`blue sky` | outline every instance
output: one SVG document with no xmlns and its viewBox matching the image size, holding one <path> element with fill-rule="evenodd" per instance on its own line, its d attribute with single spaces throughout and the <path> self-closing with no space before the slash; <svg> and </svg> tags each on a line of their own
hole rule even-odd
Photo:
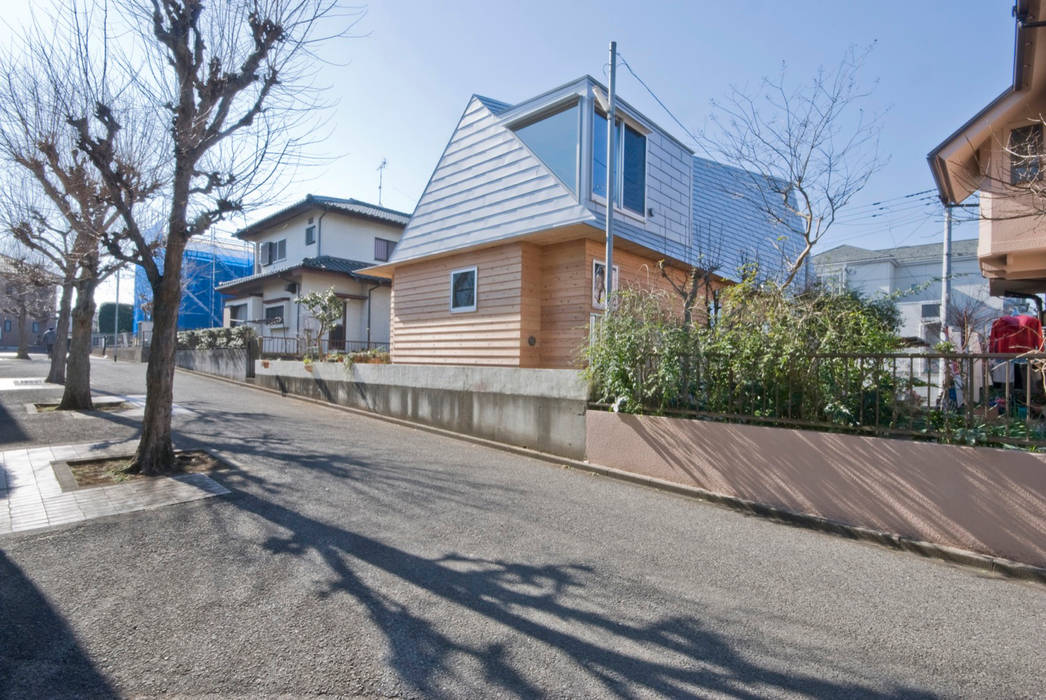
<svg viewBox="0 0 1046 700">
<path fill-rule="evenodd" d="M 876 82 L 873 105 L 886 110 L 880 152 L 890 160 L 854 203 L 850 225 L 840 225 L 822 242 L 821 251 L 843 242 L 872 248 L 939 241 L 942 227 L 939 208 L 918 203 L 892 208 L 887 215 L 869 219 L 868 204 L 933 187 L 924 155 L 1007 86 L 1012 74 L 1013 31 L 1012 0 L 834 2 L 809 0 L 646 2 L 576 0 L 497 2 L 486 0 L 375 0 L 354 30 L 360 37 L 339 39 L 324 50 L 332 62 L 319 76 L 331 84 L 330 98 L 338 103 L 327 126 L 330 135 L 314 151 L 327 162 L 298 173 L 275 208 L 312 193 L 377 200 L 377 165 L 386 157 L 384 205 L 411 211 L 471 94 L 478 93 L 514 103 L 587 73 L 603 77 L 609 40 L 616 40 L 622 54 L 689 129 L 696 132 L 706 124 L 712 99 L 724 97 L 730 85 L 757 87 L 762 76 L 775 75 L 786 61 L 790 78 L 804 81 L 820 66 L 834 67 L 848 47 L 877 43 L 863 70 L 867 83 Z M 619 72 L 619 94 L 686 143 L 690 141 L 631 76 Z M 976 236 L 974 223 L 956 227 L 956 237 Z"/>
<path fill-rule="evenodd" d="M 840 225 L 822 242 L 822 251 L 839 243 L 875 247 L 932 242 L 941 238 L 941 211 L 931 203 L 894 206 L 887 215 L 869 219 L 869 203 L 932 188 L 925 153 L 1005 88 L 1012 73 L 1013 29 L 1010 0 L 951 2 L 790 2 L 754 0 L 747 2 L 552 2 L 500 3 L 469 0 L 439 3 L 410 0 L 381 0 L 371 3 L 357 30 L 366 37 L 341 40 L 333 54 L 348 64 L 333 70 L 334 96 L 339 101 L 327 155 L 339 157 L 290 187 L 288 201 L 310 191 L 373 200 L 377 195 L 377 165 L 386 157 L 384 204 L 411 211 L 471 93 L 479 93 L 513 103 L 586 73 L 603 77 L 609 39 L 615 39 L 622 54 L 689 129 L 696 132 L 706 124 L 712 99 L 722 97 L 732 85 L 757 87 L 762 76 L 777 74 L 783 60 L 792 79 L 807 79 L 820 65 L 835 66 L 848 46 L 877 43 L 862 72 L 868 83 L 876 83 L 873 104 L 886 112 L 880 150 L 890 160 L 854 203 L 850 225 Z M 619 94 L 687 143 L 689 139 L 626 72 L 619 72 Z M 957 238 L 976 236 L 976 226 L 969 223 L 955 230 Z"/>
</svg>

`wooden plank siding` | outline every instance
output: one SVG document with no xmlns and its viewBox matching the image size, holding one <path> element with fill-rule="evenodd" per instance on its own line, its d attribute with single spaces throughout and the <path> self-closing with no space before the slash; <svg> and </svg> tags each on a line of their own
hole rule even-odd
<svg viewBox="0 0 1046 700">
<path fill-rule="evenodd" d="M 600 312 L 592 306 L 592 260 L 604 258 L 603 244 L 589 239 L 578 239 L 544 246 L 531 243 L 513 243 L 400 266 L 395 271 L 392 300 L 392 360 L 398 363 L 485 365 L 555 368 L 579 367 L 582 363 L 581 351 L 587 339 L 591 314 Z M 681 301 L 657 268 L 658 256 L 618 250 L 615 255 L 620 287 L 659 290 L 666 294 L 666 303 L 681 306 Z M 477 266 L 477 308 L 476 312 L 450 313 L 450 271 L 473 265 Z M 684 274 L 680 269 L 672 272 L 679 279 Z"/>
<path fill-rule="evenodd" d="M 527 245 L 513 244 L 433 260 L 398 266 L 395 271 L 392 300 L 392 361 L 398 363 L 521 366 L 522 334 L 521 308 L 522 302 L 524 249 Z M 477 269 L 476 312 L 450 312 L 450 271 L 474 265 Z"/>
</svg>

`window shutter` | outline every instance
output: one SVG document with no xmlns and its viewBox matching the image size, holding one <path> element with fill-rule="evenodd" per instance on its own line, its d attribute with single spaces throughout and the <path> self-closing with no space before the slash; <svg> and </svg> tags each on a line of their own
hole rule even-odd
<svg viewBox="0 0 1046 700">
<path fill-rule="evenodd" d="M 286 239 L 281 239 L 278 243 L 278 251 L 275 259 L 282 260 L 286 258 Z"/>
<path fill-rule="evenodd" d="M 269 265 L 271 261 L 270 256 L 270 242 L 263 242 L 259 248 L 260 264 L 264 266 Z"/>
</svg>

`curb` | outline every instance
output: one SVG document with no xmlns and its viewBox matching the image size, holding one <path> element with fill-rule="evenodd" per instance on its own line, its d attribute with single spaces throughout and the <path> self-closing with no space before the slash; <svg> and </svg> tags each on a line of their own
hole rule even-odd
<svg viewBox="0 0 1046 700">
<path fill-rule="evenodd" d="M 832 520 L 814 515 L 797 513 L 776 507 L 673 482 L 474 436 L 365 410 L 289 393 L 252 383 L 186 369 L 178 367 L 177 371 L 204 378 L 228 383 L 331 409 L 354 414 L 523 456 L 710 503 L 749 515 L 761 517 L 783 524 L 799 527 L 853 540 L 866 542 L 1012 578 L 1046 584 L 1046 568 L 898 535 Z"/>
</svg>

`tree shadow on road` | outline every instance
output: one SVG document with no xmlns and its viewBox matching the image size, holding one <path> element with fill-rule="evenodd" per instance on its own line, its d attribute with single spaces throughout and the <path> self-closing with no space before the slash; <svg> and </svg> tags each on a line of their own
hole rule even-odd
<svg viewBox="0 0 1046 700">
<path fill-rule="evenodd" d="M 114 690 L 93 664 L 62 617 L 15 563 L 0 551 L 0 697 L 117 697 Z"/>
<path fill-rule="evenodd" d="M 591 590 L 592 568 L 578 564 L 519 562 L 481 559 L 452 553 L 436 558 L 419 556 L 364 535 L 308 516 L 233 486 L 230 502 L 287 531 L 285 536 L 271 536 L 263 546 L 275 555 L 306 558 L 318 553 L 333 577 L 317 592 L 322 598 L 345 594 L 362 604 L 389 644 L 389 663 L 403 681 L 427 697 L 441 697 L 449 686 L 453 695 L 480 693 L 490 688 L 470 688 L 460 671 L 470 665 L 480 668 L 485 683 L 523 697 L 544 696 L 551 690 L 540 681 L 546 669 L 532 658 L 535 643 L 560 663 L 569 662 L 571 675 L 595 681 L 605 694 L 625 697 L 648 692 L 675 697 L 703 697 L 712 692 L 743 698 L 792 693 L 824 697 L 931 697 L 912 688 L 900 687 L 883 692 L 856 682 L 840 683 L 788 670 L 786 657 L 772 669 L 745 658 L 728 640 L 695 616 L 668 616 L 651 622 L 605 604 L 604 590 Z M 374 587 L 365 581 L 367 568 L 375 569 L 415 588 L 431 605 L 400 600 L 392 589 Z M 490 628 L 481 641 L 458 634 L 459 626 L 440 616 L 449 606 L 462 615 L 482 617 Z"/>
</svg>

